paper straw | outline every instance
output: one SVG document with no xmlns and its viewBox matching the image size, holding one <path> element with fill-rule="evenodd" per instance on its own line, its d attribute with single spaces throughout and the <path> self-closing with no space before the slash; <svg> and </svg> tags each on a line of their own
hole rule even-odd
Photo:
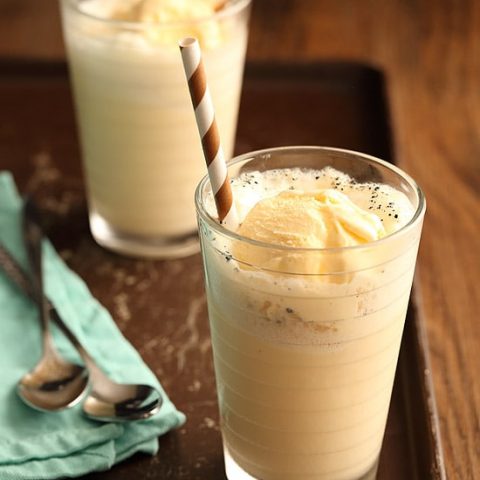
<svg viewBox="0 0 480 480">
<path fill-rule="evenodd" d="M 195 38 L 184 38 L 179 44 L 192 102 L 195 113 L 196 121 L 202 144 L 203 151 L 211 184 L 220 223 L 234 230 L 238 227 L 238 218 L 233 198 L 225 160 L 220 140 L 213 106 L 206 79 L 199 43 Z"/>
</svg>

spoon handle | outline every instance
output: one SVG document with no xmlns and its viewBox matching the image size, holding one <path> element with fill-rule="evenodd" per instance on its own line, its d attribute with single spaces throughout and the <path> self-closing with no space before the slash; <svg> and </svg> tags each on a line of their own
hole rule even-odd
<svg viewBox="0 0 480 480">
<path fill-rule="evenodd" d="M 31 280 L 27 274 L 2 244 L 0 244 L 0 266 L 14 284 L 34 301 L 37 301 L 35 291 Z M 46 306 L 48 316 L 57 326 L 77 350 L 91 371 L 96 373 L 98 369 L 90 355 L 70 329 L 65 323 L 56 309 L 47 297 L 43 295 L 43 301 Z"/>
<path fill-rule="evenodd" d="M 51 343 L 48 326 L 49 320 L 48 307 L 48 303 L 45 298 L 44 293 L 42 246 L 42 232 L 36 208 L 31 198 L 26 197 L 24 204 L 23 227 L 23 234 L 31 271 L 31 283 L 33 291 L 33 295 L 40 312 L 40 318 L 42 329 L 42 336 L 45 350 L 49 348 Z"/>
<path fill-rule="evenodd" d="M 9 279 L 13 281 L 16 286 L 33 299 L 34 296 L 30 280 L 27 275 L 2 244 L 0 244 L 0 265 L 6 274 Z"/>
</svg>

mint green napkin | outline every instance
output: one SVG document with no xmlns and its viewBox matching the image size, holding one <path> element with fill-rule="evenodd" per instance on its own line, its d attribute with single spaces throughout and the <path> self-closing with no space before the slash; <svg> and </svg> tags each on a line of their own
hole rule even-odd
<svg viewBox="0 0 480 480">
<path fill-rule="evenodd" d="M 0 269 L 0 480 L 32 479 L 36 480 L 78 476 L 89 472 L 107 469 L 137 452 L 155 454 L 158 449 L 158 436 L 183 423 L 185 418 L 172 404 L 154 376 L 136 351 L 120 333 L 109 314 L 92 296 L 81 279 L 66 266 L 48 241 L 43 244 L 47 294 L 61 315 L 105 372 L 117 381 L 145 383 L 156 386 L 163 394 L 163 404 L 160 412 L 149 420 L 125 424 L 104 424 L 91 421 L 82 415 L 80 405 L 62 412 L 42 413 L 25 406 L 15 393 L 16 382 L 37 362 L 41 354 L 40 330 L 35 306 L 17 290 Z M 26 266 L 26 256 L 21 237 L 21 202 L 11 175 L 0 171 L 0 241 L 22 265 Z M 54 336 L 60 351 L 68 358 L 78 358 L 68 341 L 54 330 Z"/>
</svg>

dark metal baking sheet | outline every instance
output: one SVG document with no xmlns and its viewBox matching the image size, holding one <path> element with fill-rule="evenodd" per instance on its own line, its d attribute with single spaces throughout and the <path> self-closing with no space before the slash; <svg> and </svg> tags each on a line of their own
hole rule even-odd
<svg viewBox="0 0 480 480">
<path fill-rule="evenodd" d="M 106 472 L 90 474 L 84 478 L 118 480 L 136 478 L 210 480 L 225 479 L 206 309 L 200 255 L 173 261 L 147 261 L 127 259 L 106 251 L 95 244 L 88 230 L 80 160 L 70 92 L 65 64 L 52 64 L 0 62 L 0 169 L 11 169 L 21 190 L 34 191 L 43 209 L 49 228 L 49 236 L 64 259 L 86 281 L 93 293 L 111 312 L 120 328 L 156 373 L 175 404 L 188 415 L 185 426 L 160 438 L 160 449 L 155 457 L 138 455 Z M 383 77 L 378 71 L 362 65 L 344 64 L 267 64 L 247 65 L 239 119 L 236 152 L 241 153 L 254 149 L 284 145 L 327 145 L 359 150 L 393 161 L 394 155 Z M 445 476 L 435 403 L 428 358 L 427 340 L 419 306 L 419 291 L 415 288 L 407 320 L 378 475 L 379 480 L 443 480 Z"/>
</svg>

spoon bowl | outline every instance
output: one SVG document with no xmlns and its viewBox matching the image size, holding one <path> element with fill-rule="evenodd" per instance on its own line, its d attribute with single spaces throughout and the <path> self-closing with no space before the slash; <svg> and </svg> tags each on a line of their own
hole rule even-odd
<svg viewBox="0 0 480 480">
<path fill-rule="evenodd" d="M 76 348 L 89 372 L 91 389 L 83 405 L 83 411 L 86 416 L 91 419 L 104 422 L 121 422 L 145 419 L 157 413 L 162 404 L 162 397 L 159 391 L 154 387 L 142 384 L 126 384 L 115 382 L 108 377 L 102 370 L 70 329 L 64 322 L 53 305 L 50 304 L 50 318 Z"/>
<path fill-rule="evenodd" d="M 23 376 L 17 385 L 17 392 L 21 399 L 31 407 L 44 411 L 56 411 L 71 407 L 75 405 L 83 398 L 88 386 L 88 373 L 84 367 L 67 362 L 56 355 L 52 349 L 48 354 L 44 355 L 36 366 L 30 372 Z"/>
<path fill-rule="evenodd" d="M 83 405 L 83 411 L 86 416 L 92 419 L 102 421 L 121 421 L 146 419 L 158 411 L 161 405 L 161 398 L 159 392 L 151 386 L 145 385 L 132 385 L 112 384 L 109 392 L 100 392 L 93 390 L 87 397 Z"/>
</svg>

